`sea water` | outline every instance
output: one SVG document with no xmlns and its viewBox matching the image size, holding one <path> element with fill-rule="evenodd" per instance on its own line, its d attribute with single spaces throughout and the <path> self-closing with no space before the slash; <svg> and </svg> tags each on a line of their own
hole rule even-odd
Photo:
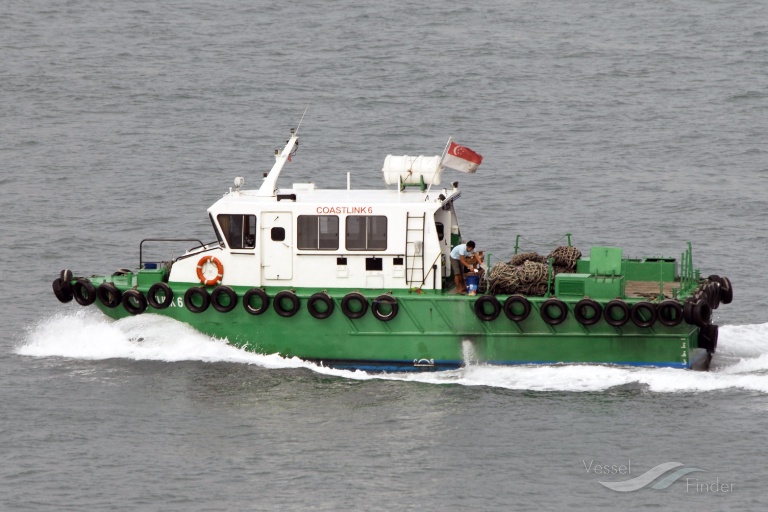
<svg viewBox="0 0 768 512">
<path fill-rule="evenodd" d="M 288 5 L 257 1 L 50 1 L 9 3 L 0 15 L 0 164 L 0 275 L 4 291 L 0 360 L 1 420 L 0 508 L 6 510 L 545 510 L 586 509 L 765 510 L 765 417 L 768 406 L 768 323 L 765 274 L 768 105 L 768 5 L 750 2 L 488 2 L 471 6 L 431 2 L 312 2 Z M 584 253 L 592 245 L 621 245 L 626 256 L 679 256 L 692 241 L 695 266 L 732 279 L 735 301 L 713 312 L 721 336 L 710 373 L 597 365 L 490 367 L 474 362 L 471 342 L 465 348 L 467 367 L 441 373 L 381 374 L 333 369 L 306 361 L 243 352 L 167 318 L 147 314 L 112 322 L 93 308 L 58 303 L 49 284 L 64 267 L 84 276 L 138 265 L 139 242 L 146 237 L 214 239 L 205 210 L 240 176 L 254 189 L 307 106 L 299 152 L 285 170 L 280 183 L 313 181 L 320 187 L 345 188 L 349 171 L 353 187 L 381 188 L 381 167 L 387 154 L 440 154 L 449 136 L 485 156 L 476 175 L 445 174 L 445 185 L 458 180 L 463 194 L 457 205 L 463 236 L 475 240 L 490 264 L 510 257 L 518 234 L 522 250 L 546 253 L 570 237 Z M 618 492 L 602 484 L 651 476 L 673 462 L 681 464 L 631 492 Z M 627 466 L 630 474 L 585 472 L 591 461 L 600 468 Z"/>
</svg>

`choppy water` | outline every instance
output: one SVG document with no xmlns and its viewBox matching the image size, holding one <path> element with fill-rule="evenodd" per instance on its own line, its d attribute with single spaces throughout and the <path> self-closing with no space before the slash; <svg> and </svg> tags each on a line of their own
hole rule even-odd
<svg viewBox="0 0 768 512">
<path fill-rule="evenodd" d="M 13 2 L 0 13 L 0 216 L 0 276 L 6 289 L 0 338 L 0 508 L 8 510 L 416 510 L 591 509 L 764 510 L 766 415 L 768 407 L 768 325 L 765 272 L 768 110 L 768 5 L 754 2 L 486 2 L 471 7 L 433 2 L 150 2 Z M 477 175 L 454 175 L 464 190 L 459 206 L 463 230 L 497 258 L 510 255 L 516 233 L 534 242 L 553 241 L 570 231 L 578 248 L 615 243 L 631 255 L 679 255 L 691 240 L 697 267 L 732 278 L 736 300 L 714 312 L 722 331 L 712 373 L 588 366 L 493 368 L 478 366 L 438 374 L 382 375 L 328 369 L 301 361 L 243 353 L 175 322 L 147 315 L 111 323 L 92 309 L 57 303 L 49 285 L 63 267 L 86 275 L 137 265 L 139 240 L 149 237 L 191 237 L 213 240 L 204 210 L 241 175 L 253 186 L 309 102 L 300 151 L 282 179 L 343 188 L 350 170 L 354 184 L 378 188 L 385 154 L 437 154 L 451 135 L 485 156 Z M 635 477 L 669 460 L 700 469 L 667 488 L 618 493 L 598 483 Z M 585 465 L 621 465 L 631 460 L 631 475 L 597 475 Z M 702 492 L 696 483 L 734 483 L 730 492 Z"/>
</svg>

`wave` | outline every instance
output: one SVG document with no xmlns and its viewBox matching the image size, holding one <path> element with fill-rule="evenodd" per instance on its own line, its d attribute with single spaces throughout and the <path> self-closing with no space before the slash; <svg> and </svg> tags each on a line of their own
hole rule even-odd
<svg viewBox="0 0 768 512">
<path fill-rule="evenodd" d="M 58 357 L 89 360 L 120 358 L 136 360 L 226 362 L 255 365 L 272 369 L 306 368 L 318 373 L 356 380 L 379 379 L 445 385 L 483 386 L 516 390 L 585 392 L 599 392 L 623 387 L 643 389 L 658 393 L 699 392 L 738 389 L 768 393 L 768 324 L 721 326 L 718 347 L 711 372 L 698 372 L 664 368 L 632 368 L 604 365 L 538 365 L 506 367 L 471 364 L 457 370 L 422 373 L 377 373 L 335 369 L 296 358 L 255 354 L 232 347 L 223 340 L 204 335 L 184 323 L 159 315 L 143 315 L 112 321 L 95 311 L 79 310 L 75 313 L 62 313 L 45 320 L 30 329 L 24 341 L 15 351 L 21 355 L 35 357 Z"/>
</svg>

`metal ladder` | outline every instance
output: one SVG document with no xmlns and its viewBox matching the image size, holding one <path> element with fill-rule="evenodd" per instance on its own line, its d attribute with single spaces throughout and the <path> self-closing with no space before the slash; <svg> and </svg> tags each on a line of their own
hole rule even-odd
<svg viewBox="0 0 768 512">
<path fill-rule="evenodd" d="M 406 226 L 406 246 L 405 250 L 406 282 L 409 287 L 417 286 L 421 286 L 425 278 L 424 255 L 424 243 L 426 216 L 426 212 L 421 215 L 412 215 L 407 211 Z"/>
</svg>

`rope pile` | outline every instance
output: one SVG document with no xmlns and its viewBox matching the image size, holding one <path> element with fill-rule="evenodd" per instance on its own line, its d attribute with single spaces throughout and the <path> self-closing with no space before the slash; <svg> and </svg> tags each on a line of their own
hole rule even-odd
<svg viewBox="0 0 768 512">
<path fill-rule="evenodd" d="M 552 251 L 548 256 L 544 257 L 534 252 L 515 255 L 508 263 L 500 262 L 494 265 L 490 270 L 488 276 L 490 281 L 488 291 L 493 294 L 504 294 L 543 295 L 547 293 L 548 260 L 552 257 L 554 274 L 575 272 L 576 260 L 581 257 L 581 252 L 573 246 L 561 246 Z"/>
</svg>

